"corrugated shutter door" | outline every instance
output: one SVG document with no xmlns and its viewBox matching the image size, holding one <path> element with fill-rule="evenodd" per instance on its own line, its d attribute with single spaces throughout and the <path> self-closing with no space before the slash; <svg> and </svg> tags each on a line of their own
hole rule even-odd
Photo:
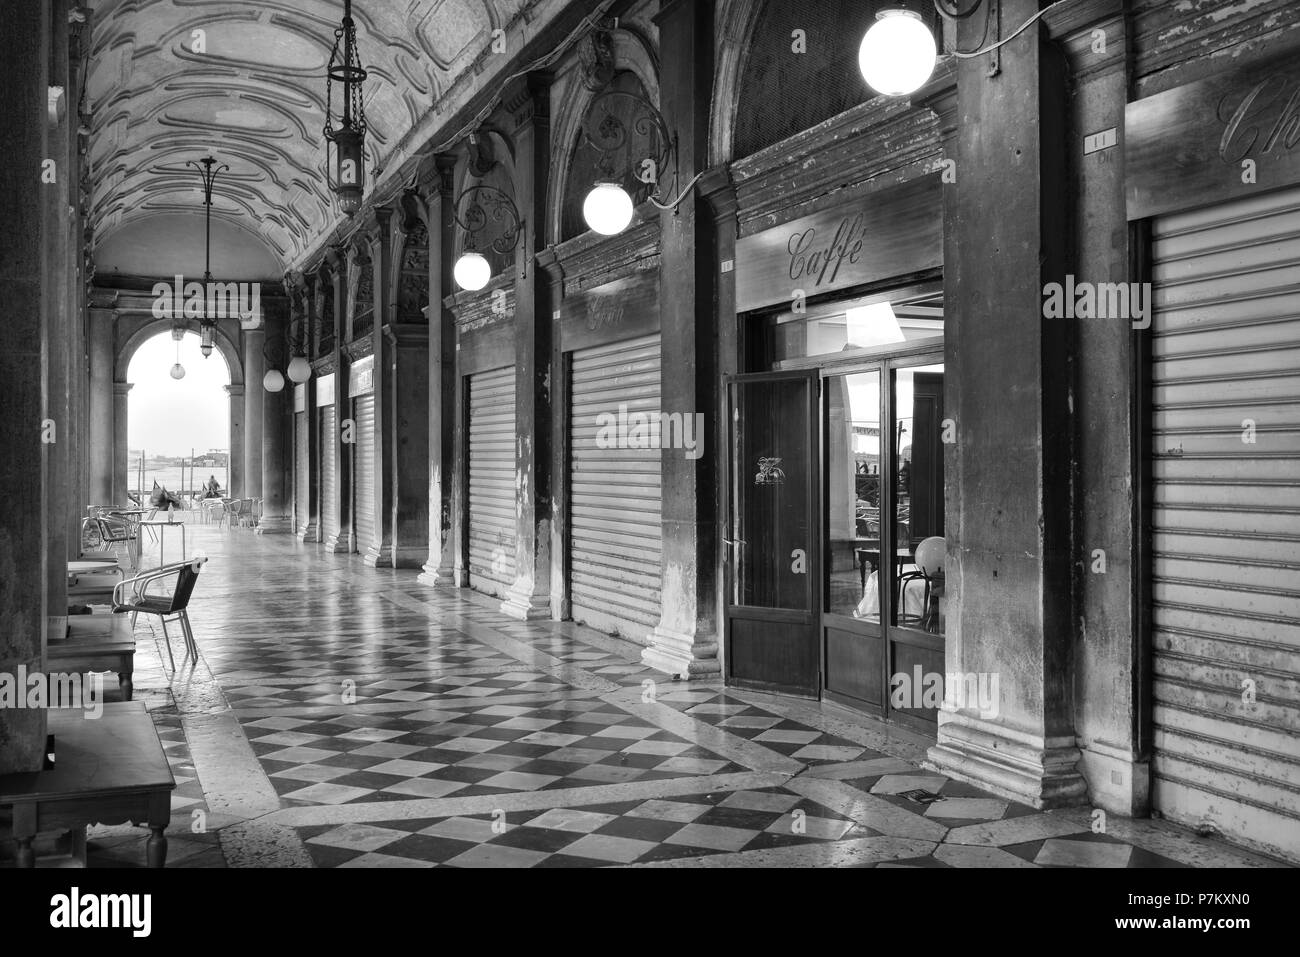
<svg viewBox="0 0 1300 957">
<path fill-rule="evenodd" d="M 364 554 L 368 547 L 375 542 L 375 400 L 373 394 L 356 398 L 354 406 L 355 434 L 356 443 L 354 447 L 354 524 L 356 535 L 356 550 Z"/>
<path fill-rule="evenodd" d="M 659 620 L 661 604 L 661 451 L 657 448 L 602 448 L 598 443 L 602 422 L 618 421 L 620 416 L 660 412 L 660 339 L 657 335 L 574 352 L 572 358 L 570 433 L 570 595 L 573 620 L 643 641 Z"/>
<path fill-rule="evenodd" d="M 310 501 L 309 497 L 310 479 L 310 448 L 308 428 L 308 412 L 295 413 L 295 511 L 298 532 L 304 529 L 310 521 Z"/>
<path fill-rule="evenodd" d="M 515 424 L 515 368 L 508 367 L 470 376 L 469 467 L 469 551 L 470 583 L 475 589 L 502 596 L 514 580 L 516 563 Z"/>
<path fill-rule="evenodd" d="M 1153 236 L 1155 311 L 1153 326 L 1154 626 L 1154 805 L 1170 819 L 1191 823 L 1210 822 L 1231 839 L 1300 860 L 1300 527 L 1300 190 L 1290 190 L 1156 220 Z"/>
<path fill-rule="evenodd" d="M 338 489 L 336 473 L 337 466 L 336 445 L 336 411 L 334 405 L 321 409 L 320 427 L 321 467 L 321 494 L 322 540 L 326 540 L 338 534 Z"/>
</svg>

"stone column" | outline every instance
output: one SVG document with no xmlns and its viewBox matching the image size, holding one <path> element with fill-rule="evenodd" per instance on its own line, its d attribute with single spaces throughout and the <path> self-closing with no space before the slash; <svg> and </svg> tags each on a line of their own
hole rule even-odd
<svg viewBox="0 0 1300 957">
<path fill-rule="evenodd" d="M 372 345 L 374 358 L 375 434 L 375 525 L 377 541 L 369 545 L 363 558 L 365 565 L 373 567 L 391 567 L 393 563 L 393 527 L 392 523 L 394 499 L 393 470 L 393 441 L 390 435 L 390 424 L 395 420 L 394 397 L 391 385 L 393 374 L 393 346 L 383 328 L 390 320 L 393 263 L 391 249 L 392 207 L 376 207 L 373 211 L 374 225 L 366 240 L 373 271 Z"/>
<path fill-rule="evenodd" d="M 700 194 L 711 208 L 715 255 L 718 266 L 715 314 L 717 373 L 720 390 L 716 406 L 718 421 L 722 420 L 724 406 L 721 385 L 724 378 L 740 371 L 740 339 L 737 313 L 734 263 L 738 230 L 736 189 L 725 164 L 708 170 L 699 183 Z M 728 454 L 723 436 L 718 435 L 706 452 L 712 456 L 718 480 L 717 513 L 720 521 L 729 522 L 730 493 L 725 480 Z M 725 579 L 726 563 L 732 559 L 731 551 L 720 538 L 715 544 L 713 562 L 719 585 L 715 590 L 713 605 L 715 621 L 724 622 L 727 599 L 721 584 Z"/>
<path fill-rule="evenodd" d="M 223 387 L 229 397 L 229 463 L 226 496 L 232 498 L 243 497 L 245 481 L 245 392 L 246 386 L 242 384 L 232 384 Z"/>
<path fill-rule="evenodd" d="M 263 350 L 266 332 L 263 328 L 251 330 L 245 330 L 243 334 L 245 378 L 243 489 L 240 498 L 263 498 L 263 442 L 265 390 L 263 386 L 263 379 L 266 371 Z"/>
<path fill-rule="evenodd" d="M 124 505 L 128 503 L 128 491 L 133 486 L 132 471 L 135 463 L 130 460 L 129 441 L 129 392 L 133 386 L 125 382 L 113 382 L 113 463 L 112 472 L 113 490 L 111 498 L 111 504 Z"/>
<path fill-rule="evenodd" d="M 48 446 L 42 442 L 44 326 L 48 305 L 43 299 L 42 186 L 38 179 L 46 153 L 47 79 L 50 5 L 14 2 L 4 4 L 5 28 L 0 31 L 0 80 L 9 104 L 0 140 L 12 183 L 0 193 L 0 217 L 8 236 L 0 245 L 0 289 L 7 315 L 0 327 L 0 381 L 5 382 L 5 413 L 0 420 L 0 575 L 0 674 L 16 678 L 19 668 L 34 672 L 43 670 L 46 612 L 44 575 L 47 557 L 44 487 Z M 0 713 L 0 773 L 39 771 L 44 763 L 47 714 L 43 708 L 1 708 Z"/>
<path fill-rule="evenodd" d="M 452 488 L 456 385 L 454 317 L 443 301 L 454 293 L 452 273 L 454 262 L 454 181 L 455 155 L 441 154 L 435 158 L 434 180 L 427 208 L 427 221 L 429 236 L 429 336 L 428 359 L 429 396 L 429 496 L 428 557 L 419 580 L 427 584 L 450 583 L 453 577 L 453 551 L 450 530 L 452 511 Z"/>
<path fill-rule="evenodd" d="M 1068 205 L 1066 117 L 1070 116 L 1064 63 L 1038 24 L 1002 48 L 999 74 L 990 78 L 984 58 L 959 61 L 955 160 L 959 187 L 949 194 L 945 233 L 946 284 L 945 407 L 957 427 L 947 466 L 947 588 L 956 613 L 947 620 L 945 671 L 998 681 L 998 702 L 988 709 L 945 702 L 929 762 L 942 773 L 1039 808 L 1076 803 L 1085 797 L 1073 724 L 1071 552 L 1071 422 L 1067 328 L 1043 320 L 1043 284 L 1065 281 L 1069 240 L 1057 217 Z M 1022 23 L 1038 12 L 1037 0 L 1003 0 L 1003 23 Z M 957 43 L 967 50 L 981 41 L 981 23 L 960 22 Z"/>
<path fill-rule="evenodd" d="M 51 636 L 66 630 L 67 602 L 67 561 L 80 553 L 70 529 L 83 504 L 74 500 L 73 451 L 85 437 L 78 433 L 73 404 L 71 377 L 76 370 L 73 360 L 75 346 L 69 268 L 71 248 L 71 191 L 76 182 L 74 168 L 69 162 L 67 0 L 51 0 L 50 67 L 45 155 L 52 158 L 57 174 L 54 182 L 43 183 L 39 193 L 44 201 L 43 239 L 45 247 L 44 298 L 46 358 L 45 402 L 47 470 L 45 482 L 46 531 L 48 550 L 45 565 L 47 624 Z"/>
<path fill-rule="evenodd" d="M 263 499 L 262 514 L 257 527 L 257 534 L 292 534 L 293 528 L 290 477 L 292 466 L 293 388 L 286 376 L 286 384 L 279 392 L 271 393 L 257 385 L 262 396 L 261 493 Z M 286 320 L 276 309 L 267 316 L 265 335 L 283 341 L 285 336 Z"/>
<path fill-rule="evenodd" d="M 90 371 L 90 386 L 89 393 L 90 417 L 88 433 L 90 480 L 89 505 L 119 504 L 123 501 L 115 498 L 114 481 L 114 465 L 113 324 L 113 310 L 90 309 L 89 321 Z"/>
<path fill-rule="evenodd" d="M 550 123 L 549 106 L 551 74 L 534 72 L 522 78 L 504 95 L 503 102 L 514 123 L 515 163 L 515 198 L 522 220 L 516 258 L 516 577 L 500 607 L 505 615 L 524 620 L 550 617 L 551 531 L 551 349 L 552 327 L 549 280 L 533 260 L 534 252 L 545 245 L 546 197 L 549 177 Z"/>
<path fill-rule="evenodd" d="M 429 424 L 428 420 L 429 326 L 420 324 L 394 323 L 385 329 L 386 349 L 389 359 L 387 392 L 391 416 L 385 437 L 390 449 L 391 476 L 387 484 L 391 487 L 392 509 L 389 520 L 392 532 L 392 563 L 394 567 L 422 568 L 429 555 Z"/>
<path fill-rule="evenodd" d="M 307 463 L 308 481 L 306 490 L 297 490 L 297 436 L 294 444 L 295 496 L 305 493 L 307 497 L 307 521 L 304 526 L 298 529 L 298 537 L 305 542 L 318 542 L 320 538 L 320 498 L 319 445 L 318 412 L 316 402 L 317 376 L 313 375 L 304 385 L 305 399 L 305 426 L 307 434 Z M 302 317 L 306 332 L 302 340 L 306 343 L 305 354 L 309 360 L 316 355 L 317 343 L 315 339 L 316 321 L 315 277 L 308 275 L 303 278 Z"/>
<path fill-rule="evenodd" d="M 642 654 L 643 663 L 667 673 L 689 677 L 718 674 L 717 564 L 716 511 L 718 476 L 716 449 L 720 433 L 713 280 L 715 272 L 711 213 L 697 190 L 690 191 L 675 212 L 661 213 L 660 309 L 662 346 L 661 391 L 663 411 L 684 417 L 703 413 L 705 453 L 692 460 L 682 449 L 662 450 L 662 616 Z M 684 185 L 708 165 L 708 117 L 712 76 L 712 3 L 707 0 L 684 0 L 665 4 L 656 17 L 664 59 L 660 87 L 660 110 L 674 123 L 677 140 L 677 181 Z"/>
<path fill-rule="evenodd" d="M 344 273 L 346 261 L 337 248 L 330 248 L 325 255 L 329 275 L 322 280 L 331 284 L 332 315 L 325 317 L 333 325 L 334 343 L 332 352 L 335 378 L 335 407 L 336 423 L 332 440 L 335 448 L 335 486 L 337 490 L 334 505 L 337 520 L 334 524 L 337 532 L 323 541 L 327 552 L 349 552 L 351 547 L 349 506 L 351 490 L 351 468 L 349 450 L 353 447 L 342 442 L 342 427 L 348 408 L 348 367 L 343 349 L 345 335 L 346 285 Z"/>
</svg>

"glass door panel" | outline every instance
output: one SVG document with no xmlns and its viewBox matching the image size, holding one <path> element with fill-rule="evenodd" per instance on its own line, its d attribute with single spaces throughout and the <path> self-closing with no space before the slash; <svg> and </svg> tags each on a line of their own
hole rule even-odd
<svg viewBox="0 0 1300 957">
<path fill-rule="evenodd" d="M 735 377 L 729 384 L 731 439 L 730 474 L 730 536 L 725 540 L 730 552 L 732 586 L 727 611 L 727 668 L 729 681 L 737 685 L 815 695 L 818 689 L 819 657 L 815 627 L 818 596 L 813 586 L 820 564 L 817 528 L 813 519 L 820 504 L 815 461 L 818 381 L 814 373 L 765 373 Z"/>
<path fill-rule="evenodd" d="M 823 381 L 823 460 L 826 527 L 823 566 L 824 597 L 823 628 L 826 690 L 834 697 L 843 697 L 852 705 L 883 709 L 883 646 L 880 627 L 883 590 L 880 565 L 882 545 L 882 469 L 886 467 L 881 426 L 881 373 L 880 369 L 826 377 Z"/>
</svg>

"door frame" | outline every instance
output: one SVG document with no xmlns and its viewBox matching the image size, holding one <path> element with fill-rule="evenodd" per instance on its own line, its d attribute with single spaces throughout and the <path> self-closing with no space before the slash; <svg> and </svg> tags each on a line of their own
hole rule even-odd
<svg viewBox="0 0 1300 957">
<path fill-rule="evenodd" d="M 741 373 L 724 376 L 722 393 L 723 421 L 731 432 L 725 444 L 726 467 L 723 474 L 724 491 L 720 524 L 719 544 L 723 568 L 723 652 L 722 673 L 725 686 L 821 700 L 824 668 L 822 643 L 819 635 L 822 589 L 816 584 L 821 579 L 821 545 L 822 481 L 820 461 L 821 400 L 821 378 L 814 369 Z M 734 414 L 733 386 L 754 383 L 801 380 L 808 385 L 808 421 L 812 430 L 806 477 L 809 491 L 806 518 L 809 540 L 805 549 L 808 563 L 806 579 L 807 608 L 801 610 L 739 605 L 735 603 L 736 561 L 740 544 L 732 538 L 736 533 L 734 511 L 738 502 L 737 485 L 742 476 L 737 468 L 735 442 L 739 432 L 730 428 Z M 816 661 L 809 687 L 785 683 L 747 680 L 735 681 L 731 675 L 734 620 L 767 621 L 805 627 L 808 645 L 815 650 Z"/>
</svg>

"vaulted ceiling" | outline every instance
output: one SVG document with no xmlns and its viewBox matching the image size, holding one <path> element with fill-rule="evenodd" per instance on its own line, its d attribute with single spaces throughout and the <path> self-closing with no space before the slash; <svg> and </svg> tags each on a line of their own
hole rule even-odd
<svg viewBox="0 0 1300 957">
<path fill-rule="evenodd" d="M 92 115 L 89 157 L 97 273 L 166 275 L 203 269 L 203 213 L 200 175 L 185 163 L 212 154 L 231 168 L 218 178 L 213 209 L 212 272 L 240 278 L 276 278 L 341 218 L 328 187 L 324 138 L 325 68 L 344 9 L 341 0 L 105 0 L 95 6 L 86 109 Z M 429 121 L 431 113 L 445 113 L 505 67 L 505 55 L 485 64 L 496 28 L 508 36 L 561 5 L 554 0 L 353 0 L 360 56 L 371 77 L 365 85 L 369 162 L 384 167 L 403 138 Z"/>
</svg>

